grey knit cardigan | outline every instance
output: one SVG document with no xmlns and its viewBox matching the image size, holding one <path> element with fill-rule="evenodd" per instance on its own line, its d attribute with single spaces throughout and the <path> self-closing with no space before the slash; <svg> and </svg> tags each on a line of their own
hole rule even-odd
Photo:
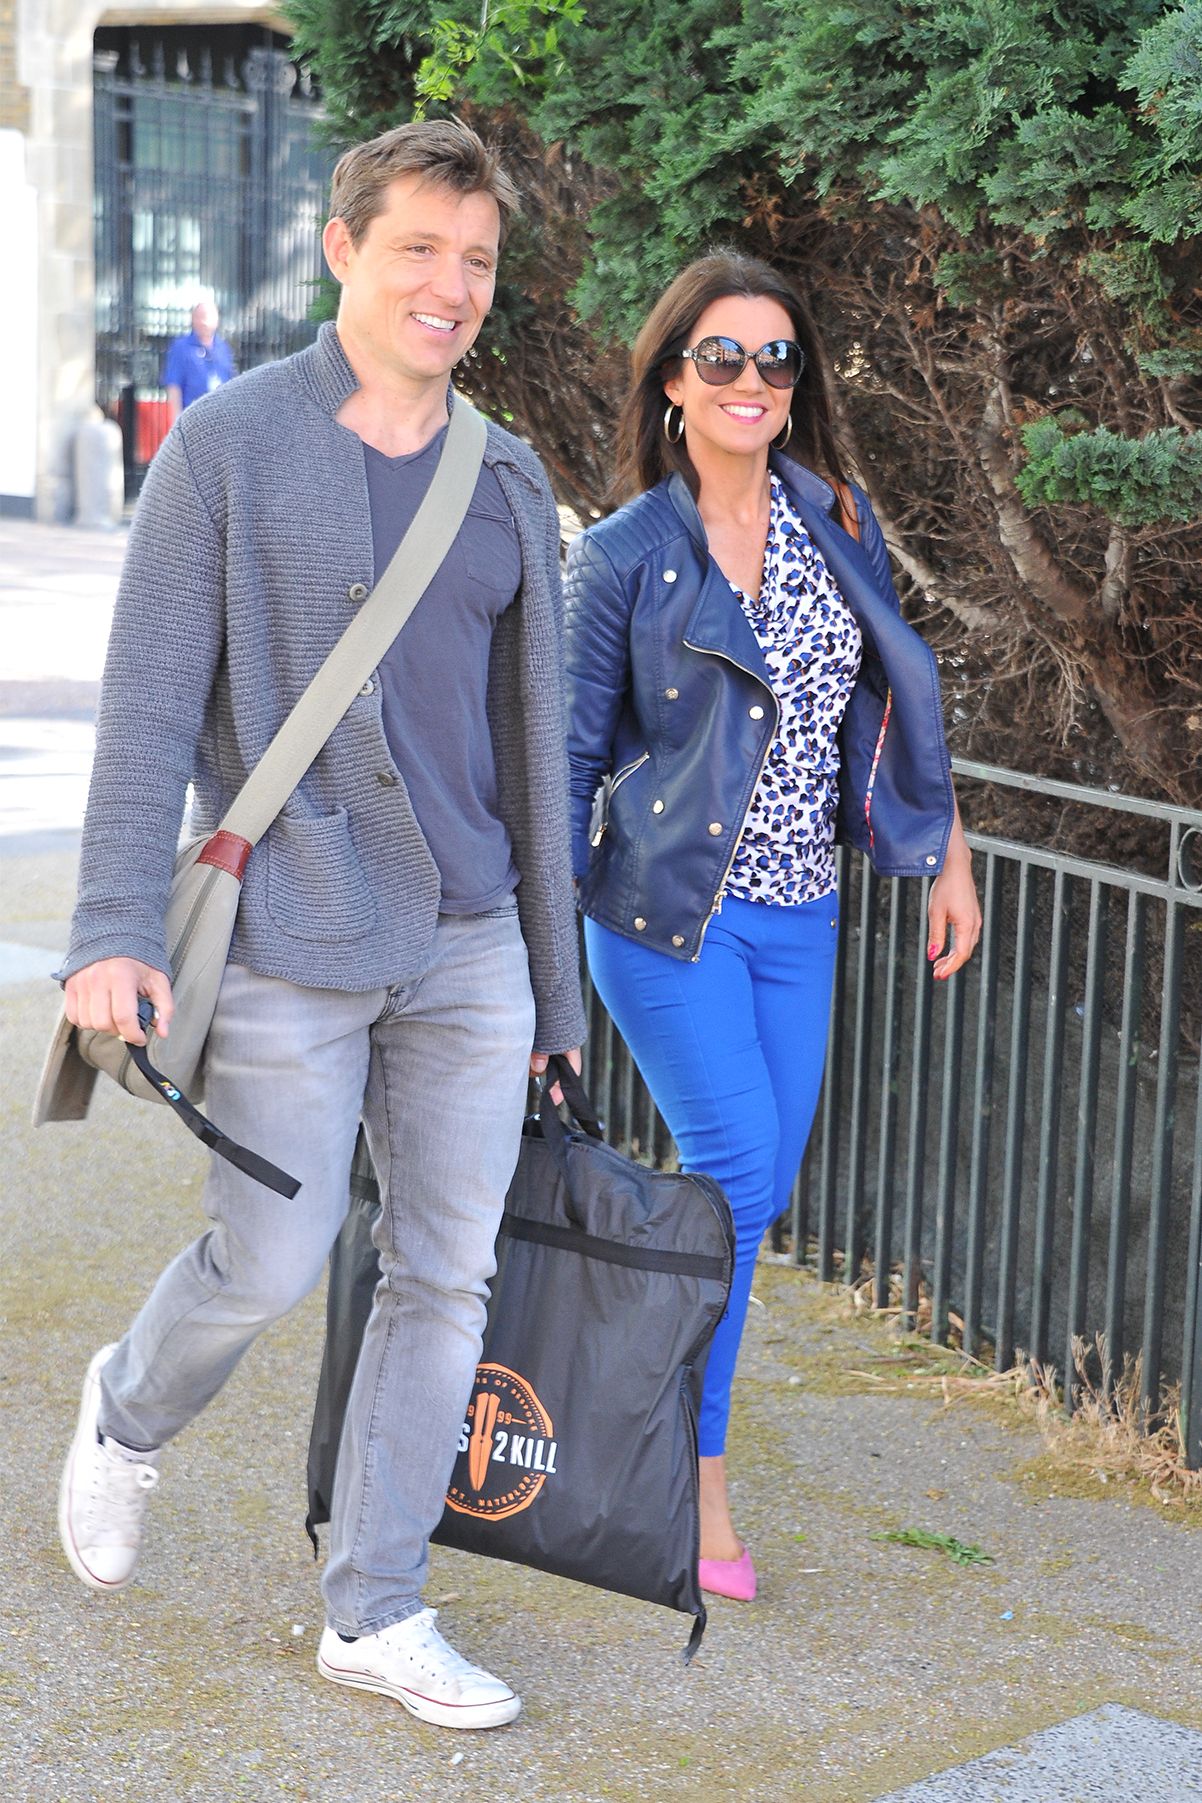
<svg viewBox="0 0 1202 1803">
<path fill-rule="evenodd" d="M 123 954 L 167 970 L 164 915 L 188 783 L 194 783 L 191 831 L 212 830 L 373 583 L 373 543 L 361 441 L 332 417 L 357 384 L 333 325 L 325 325 L 314 345 L 281 362 L 254 369 L 184 411 L 155 458 L 132 525 L 107 655 L 82 849 L 79 895 L 63 977 L 100 958 Z M 439 909 L 440 877 L 385 739 L 378 681 L 354 701 L 248 863 L 230 959 L 296 983 L 356 991 L 398 983 L 420 973 Z M 558 517 L 542 466 L 525 444 L 489 422 L 485 456 L 508 500 L 521 546 L 522 588 L 493 635 L 487 706 L 497 765 L 499 806 L 520 875 L 517 897 L 537 1007 L 536 1047 L 564 1050 L 584 1038 L 569 852 Z"/>
</svg>

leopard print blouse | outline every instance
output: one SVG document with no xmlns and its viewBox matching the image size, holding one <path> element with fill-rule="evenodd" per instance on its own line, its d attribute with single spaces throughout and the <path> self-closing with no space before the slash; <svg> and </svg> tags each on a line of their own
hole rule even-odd
<svg viewBox="0 0 1202 1803">
<path fill-rule="evenodd" d="M 839 757 L 836 736 L 861 664 L 861 632 L 820 554 L 794 511 L 784 485 L 772 474 L 770 514 L 761 591 L 754 599 L 731 584 L 757 637 L 779 706 L 779 723 L 744 822 L 724 892 L 751 901 L 790 905 L 823 898 L 835 890 L 834 830 L 838 796 Z"/>
</svg>

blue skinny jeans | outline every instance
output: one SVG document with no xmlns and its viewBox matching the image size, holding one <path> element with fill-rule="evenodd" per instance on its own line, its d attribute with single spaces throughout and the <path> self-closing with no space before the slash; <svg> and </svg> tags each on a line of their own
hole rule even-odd
<svg viewBox="0 0 1202 1803">
<path fill-rule="evenodd" d="M 767 1229 L 786 1206 L 812 1124 L 823 1072 L 837 932 L 837 898 L 834 894 L 806 904 L 778 906 L 728 897 L 709 928 L 698 963 L 681 962 L 586 919 L 585 938 L 591 980 L 625 1040 L 679 1148 L 683 1170 L 710 1174 L 729 1198 L 736 1232 L 736 1261 L 728 1309 L 716 1331 L 707 1363 L 699 1428 L 700 1456 L 717 1456 L 724 1452 L 732 1380 L 749 1302 L 757 1251 Z"/>
</svg>

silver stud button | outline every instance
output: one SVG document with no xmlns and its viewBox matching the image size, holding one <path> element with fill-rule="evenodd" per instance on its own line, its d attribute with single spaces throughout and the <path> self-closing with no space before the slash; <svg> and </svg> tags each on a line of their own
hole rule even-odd
<svg viewBox="0 0 1202 1803">
<path fill-rule="evenodd" d="M 652 809 L 653 814 L 661 814 L 664 810 L 664 803 L 662 799 L 657 799 L 653 802 Z"/>
<path fill-rule="evenodd" d="M 765 711 L 762 705 L 753 705 L 749 710 L 749 717 L 754 720 L 759 720 L 763 718 Z"/>
<path fill-rule="evenodd" d="M 673 569 L 666 569 L 663 573 L 663 580 L 667 583 L 674 583 L 677 579 L 677 572 Z"/>
<path fill-rule="evenodd" d="M 679 934 L 672 935 L 672 943 L 674 947 L 679 948 L 683 947 L 685 943 L 684 937 Z"/>
<path fill-rule="evenodd" d="M 721 834 L 723 830 L 722 822 L 711 822 L 708 827 L 708 833 L 712 836 L 717 836 Z"/>
<path fill-rule="evenodd" d="M 360 582 L 351 584 L 347 591 L 348 599 L 354 602 L 360 602 L 366 599 L 369 591 L 366 585 Z"/>
<path fill-rule="evenodd" d="M 636 930 L 640 932 L 646 930 L 647 921 L 642 917 L 635 917 L 633 924 Z"/>
<path fill-rule="evenodd" d="M 369 678 L 364 682 L 359 691 L 362 696 L 370 696 L 374 691 L 375 684 L 373 680 Z"/>
<path fill-rule="evenodd" d="M 377 781 L 383 786 L 388 787 L 395 786 L 398 780 L 396 774 L 390 771 L 379 771 L 377 774 Z"/>
<path fill-rule="evenodd" d="M 937 859 L 935 855 L 928 855 L 925 860 L 927 866 L 932 867 L 936 865 Z"/>
<path fill-rule="evenodd" d="M 679 698 L 679 690 L 674 687 L 669 687 L 664 692 L 666 699 L 673 700 Z"/>
</svg>

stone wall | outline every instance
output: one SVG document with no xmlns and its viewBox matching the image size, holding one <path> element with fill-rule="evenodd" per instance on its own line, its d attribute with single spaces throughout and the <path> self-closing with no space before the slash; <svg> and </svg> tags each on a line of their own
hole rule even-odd
<svg viewBox="0 0 1202 1803">
<path fill-rule="evenodd" d="M 18 0 L 0 0 L 0 130 L 12 129 L 24 132 L 28 128 L 29 106 L 29 95 L 19 81 L 17 64 Z"/>
</svg>

